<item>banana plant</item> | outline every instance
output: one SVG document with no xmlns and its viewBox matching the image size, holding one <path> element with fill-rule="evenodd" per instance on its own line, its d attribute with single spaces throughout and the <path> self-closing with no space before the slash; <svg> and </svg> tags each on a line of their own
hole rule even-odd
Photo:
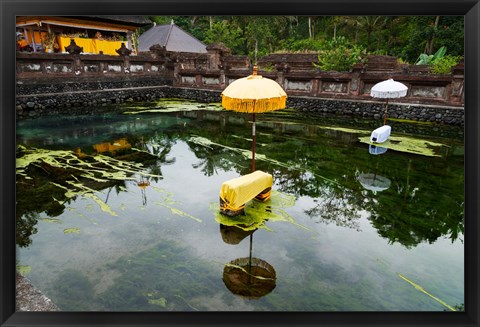
<svg viewBox="0 0 480 327">
<path fill-rule="evenodd" d="M 433 64 L 444 57 L 446 52 L 446 48 L 447 47 L 443 46 L 442 47 L 438 49 L 436 53 L 433 55 L 429 55 L 424 53 L 420 55 L 415 64 L 418 65 L 431 65 Z"/>
</svg>

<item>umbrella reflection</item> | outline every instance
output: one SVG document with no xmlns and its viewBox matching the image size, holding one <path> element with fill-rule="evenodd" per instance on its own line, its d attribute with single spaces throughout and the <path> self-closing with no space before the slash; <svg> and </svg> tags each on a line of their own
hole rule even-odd
<svg viewBox="0 0 480 327">
<path fill-rule="evenodd" d="M 380 192 L 386 190 L 390 187 L 391 183 L 390 179 L 384 177 L 377 174 L 368 173 L 366 174 L 360 174 L 357 179 L 364 188 L 375 192 Z"/>
<path fill-rule="evenodd" d="M 374 173 L 363 173 L 358 175 L 357 179 L 362 186 L 366 189 L 375 192 L 379 192 L 387 190 L 391 184 L 391 180 L 383 176 L 377 174 L 379 166 L 379 161 L 377 161 L 381 159 L 376 159 L 376 168 Z M 384 154 L 388 149 L 383 147 L 373 145 L 369 145 L 369 153 L 373 155 L 377 155 Z"/>
<path fill-rule="evenodd" d="M 141 189 L 142 203 L 145 207 L 146 203 L 147 205 L 146 189 L 150 184 L 149 180 L 142 175 L 143 176 L 140 176 L 139 180 L 136 181 L 137 186 Z"/>
<path fill-rule="evenodd" d="M 229 226 L 222 224 L 220 224 L 220 231 L 222 238 L 225 243 L 235 245 L 240 243 L 243 239 L 252 234 L 256 231 L 256 229 L 250 230 L 245 230 L 239 227 L 235 226 Z"/>
<path fill-rule="evenodd" d="M 220 230 L 224 241 L 229 244 L 238 244 L 249 235 L 250 242 L 249 256 L 235 259 L 225 265 L 223 273 L 223 281 L 228 290 L 234 294 L 249 299 L 258 299 L 270 293 L 276 286 L 276 273 L 274 268 L 266 261 L 252 256 L 253 238 L 253 233 L 257 230 L 252 230 L 248 231 L 236 226 L 230 226 L 220 225 Z"/>
<path fill-rule="evenodd" d="M 369 147 L 369 153 L 374 155 L 378 155 L 383 154 L 389 149 L 382 147 L 370 144 Z"/>
</svg>

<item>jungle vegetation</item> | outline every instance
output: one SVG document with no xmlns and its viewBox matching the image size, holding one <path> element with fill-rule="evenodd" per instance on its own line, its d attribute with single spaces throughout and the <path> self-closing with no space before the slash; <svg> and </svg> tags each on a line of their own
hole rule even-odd
<svg viewBox="0 0 480 327">
<path fill-rule="evenodd" d="M 453 55 L 459 61 L 464 53 L 464 16 L 150 16 L 151 21 L 161 25 L 173 22 L 206 44 L 222 42 L 236 55 L 247 55 L 253 60 L 272 53 L 285 52 L 320 52 L 336 42 L 356 50 L 360 49 L 368 54 L 387 55 L 398 57 L 402 62 L 413 64 L 417 63 L 421 55 L 433 55 L 444 46 L 449 61 Z"/>
</svg>

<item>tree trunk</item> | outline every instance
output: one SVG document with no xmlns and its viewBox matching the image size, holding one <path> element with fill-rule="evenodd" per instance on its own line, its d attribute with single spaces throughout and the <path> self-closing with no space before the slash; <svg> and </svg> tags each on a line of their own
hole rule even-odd
<svg viewBox="0 0 480 327">
<path fill-rule="evenodd" d="M 425 53 L 431 55 L 433 51 L 433 47 L 435 35 L 432 35 L 431 39 L 427 41 L 425 49 Z M 436 30 L 437 29 L 439 24 L 440 16 L 436 16 L 434 26 L 434 30 Z"/>
<path fill-rule="evenodd" d="M 311 17 L 308 17 L 308 26 L 309 34 L 309 38 L 312 39 L 312 33 L 311 24 L 312 26 L 311 21 Z"/>
</svg>

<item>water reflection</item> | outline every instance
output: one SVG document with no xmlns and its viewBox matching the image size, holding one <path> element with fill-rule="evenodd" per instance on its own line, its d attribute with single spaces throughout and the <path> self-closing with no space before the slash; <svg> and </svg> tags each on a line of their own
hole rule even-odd
<svg viewBox="0 0 480 327">
<path fill-rule="evenodd" d="M 111 142 L 106 142 L 95 144 L 92 146 L 94 150 L 98 153 L 111 152 L 109 153 L 115 154 L 116 151 L 130 149 L 132 146 L 125 137 Z"/>
<path fill-rule="evenodd" d="M 312 199 L 313 205 L 303 209 L 316 223 L 334 224 L 359 230 L 359 221 L 362 212 L 367 212 L 370 220 L 381 236 L 409 247 L 425 241 L 430 243 L 443 236 L 457 239 L 463 230 L 463 156 L 455 155 L 458 144 L 451 143 L 449 152 L 439 159 L 390 151 L 385 155 L 386 149 L 369 147 L 368 153 L 355 134 L 338 130 L 325 129 L 320 125 L 288 115 L 268 115 L 259 127 L 264 143 L 258 145 L 257 168 L 271 173 L 274 177 L 276 189 L 285 193 Z M 33 146 L 45 145 L 45 134 L 52 140 L 54 149 L 68 144 L 68 149 L 81 149 L 75 151 L 80 159 L 85 160 L 100 152 L 116 160 L 142 164 L 143 175 L 130 176 L 139 184 L 143 205 L 147 204 L 146 184 L 162 179 L 162 167 L 174 165 L 181 159 L 171 149 L 176 143 L 185 143 L 198 160 L 190 166 L 208 177 L 230 172 L 241 175 L 249 172 L 249 155 L 244 153 L 251 147 L 248 132 L 243 126 L 249 122 L 234 113 L 192 111 L 137 117 L 110 117 L 93 121 L 79 121 L 67 120 L 67 124 L 51 123 L 44 126 L 41 119 L 35 122 L 32 135 L 28 122 L 23 122 L 18 132 L 21 143 Z M 53 218 L 64 212 L 65 204 L 75 199 L 65 197 L 65 191 L 52 183 L 76 190 L 71 175 L 44 162 L 39 165 L 30 165 L 28 169 L 30 180 L 19 176 L 17 183 L 17 241 L 24 246 L 30 244 L 29 237 L 35 233 L 36 218 L 43 211 Z M 85 186 L 97 191 L 109 188 L 125 193 L 126 181 L 114 178 L 91 180 Z M 191 141 L 193 136 L 207 140 L 209 145 Z M 373 188 L 379 194 L 373 199 L 366 193 Z M 369 174 L 359 183 L 360 174 Z M 81 176 L 84 172 L 76 171 L 73 176 Z M 384 154 L 373 158 L 371 154 Z M 65 124 L 68 128 L 59 128 Z"/>
<path fill-rule="evenodd" d="M 373 173 L 362 173 L 364 174 L 359 174 L 358 179 L 359 183 L 366 189 L 375 192 L 379 192 L 387 190 L 390 187 L 391 183 L 390 179 L 387 178 L 383 176 Z"/>
<path fill-rule="evenodd" d="M 96 119 L 67 119 L 64 124 L 34 120 L 20 123 L 18 143 L 17 161 L 23 163 L 17 170 L 17 240 L 20 265 L 31 266 L 31 279 L 49 291 L 56 285 L 76 285 L 87 278 L 92 284 L 88 310 L 218 310 L 370 310 L 433 309 L 423 300 L 415 300 L 410 287 L 397 278 L 396 271 L 417 275 L 423 284 L 444 299 L 445 293 L 454 295 L 448 303 L 462 302 L 463 174 L 462 141 L 454 138 L 434 140 L 447 145 L 438 149 L 438 158 L 391 150 L 375 156 L 355 131 L 326 128 L 334 120 L 305 119 L 298 115 L 267 115 L 258 128 L 263 143 L 257 145 L 257 168 L 273 175 L 274 181 L 271 203 L 250 208 L 251 231 L 212 216 L 212 203 L 218 210 L 218 190 L 222 181 L 250 172 L 250 137 L 245 119 L 233 113 L 192 111 L 130 116 L 113 115 Z M 358 176 L 365 172 L 390 179 L 390 187 L 374 194 L 359 183 Z M 104 143 L 118 148 L 99 153 L 93 146 Z M 71 278 L 60 279 L 65 269 L 81 271 L 83 278 L 70 272 Z M 264 276 L 263 283 L 248 286 L 251 275 Z M 231 294 L 247 287 L 242 295 L 259 301 L 249 301 Z M 249 254 L 247 242 L 255 237 L 255 247 Z M 227 287 L 242 278 L 250 270 L 240 286 Z M 76 309 L 73 301 L 65 310 Z M 262 223 L 264 217 L 269 217 L 268 226 Z"/>
<path fill-rule="evenodd" d="M 256 229 L 248 230 L 235 226 L 229 226 L 222 224 L 220 224 L 220 231 L 222 238 L 223 241 L 228 244 L 235 245 L 240 243 L 243 239 L 252 234 L 256 231 Z"/>
<path fill-rule="evenodd" d="M 369 153 L 374 155 L 378 155 L 386 153 L 388 149 L 384 147 L 374 145 L 370 144 L 369 147 Z"/>
<path fill-rule="evenodd" d="M 220 224 L 220 231 L 222 235 L 222 239 L 229 244 L 238 244 L 249 235 L 249 256 L 235 259 L 226 264 L 223 271 L 223 281 L 228 290 L 234 294 L 250 299 L 258 299 L 270 293 L 276 286 L 276 271 L 269 263 L 264 260 L 252 256 L 253 248 L 253 235 L 256 230 L 245 230 L 236 226 L 227 226 Z"/>
<path fill-rule="evenodd" d="M 140 188 L 141 192 L 142 200 L 142 205 L 146 207 L 147 203 L 146 188 L 150 185 L 150 183 L 147 178 L 143 177 L 145 176 L 140 176 L 139 179 L 136 180 L 136 185 Z"/>
</svg>

